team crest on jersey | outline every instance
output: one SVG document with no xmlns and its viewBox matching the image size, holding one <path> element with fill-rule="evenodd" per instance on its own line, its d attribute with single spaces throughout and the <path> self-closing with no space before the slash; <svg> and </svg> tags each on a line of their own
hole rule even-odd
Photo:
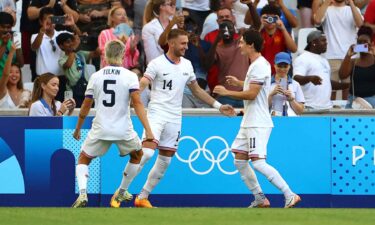
<svg viewBox="0 0 375 225">
<path fill-rule="evenodd" d="M 190 74 L 185 72 L 184 71 L 183 76 L 188 76 Z"/>
</svg>

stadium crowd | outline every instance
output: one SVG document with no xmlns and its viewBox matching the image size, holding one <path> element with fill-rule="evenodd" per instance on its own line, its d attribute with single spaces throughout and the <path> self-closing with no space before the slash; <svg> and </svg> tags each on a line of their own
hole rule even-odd
<svg viewBox="0 0 375 225">
<path fill-rule="evenodd" d="M 192 62 L 198 85 L 221 103 L 231 105 L 239 108 L 243 107 L 243 101 L 227 96 L 220 96 L 214 93 L 215 87 L 222 86 L 229 90 L 237 91 L 243 89 L 239 85 L 244 79 L 251 62 L 240 52 L 239 43 L 242 35 L 248 28 L 259 31 L 263 39 L 262 55 L 272 65 L 272 89 L 268 97 L 270 113 L 282 116 L 302 114 L 305 109 L 329 109 L 335 106 L 332 101 L 336 99 L 336 91 L 341 90 L 341 98 L 348 101 L 345 108 L 375 108 L 375 0 L 296 0 L 222 0 L 44 0 L 22 0 L 22 9 L 16 9 L 16 0 L 0 0 L 0 109 L 17 108 L 30 108 L 30 115 L 62 115 L 71 113 L 74 107 L 80 107 L 84 99 L 86 87 L 92 73 L 107 65 L 104 60 L 104 45 L 111 40 L 120 40 L 126 46 L 122 66 L 137 74 L 140 80 L 149 62 L 168 51 L 167 36 L 172 29 L 179 28 L 188 32 L 189 44 L 184 57 Z M 185 88 L 182 104 L 185 108 L 207 108 L 211 107 L 192 94 L 191 89 Z M 31 71 L 32 91 L 25 88 L 21 68 L 28 63 Z M 149 101 L 151 86 L 142 91 L 141 98 L 146 108 Z M 46 96 L 53 104 L 42 101 Z M 17 19 L 21 22 L 19 28 L 15 27 Z M 21 11 L 21 17 L 17 18 L 17 10 Z"/>
</svg>

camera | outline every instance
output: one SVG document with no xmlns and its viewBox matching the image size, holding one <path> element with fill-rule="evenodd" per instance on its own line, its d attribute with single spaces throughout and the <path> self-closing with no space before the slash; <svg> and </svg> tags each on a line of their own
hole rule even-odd
<svg viewBox="0 0 375 225">
<path fill-rule="evenodd" d="M 357 53 L 365 52 L 365 53 L 369 52 L 368 44 L 356 44 L 353 49 L 354 52 Z"/>
<path fill-rule="evenodd" d="M 277 16 L 267 16 L 265 19 L 266 22 L 270 24 L 275 23 L 277 23 L 275 22 L 279 19 L 278 18 Z"/>
<path fill-rule="evenodd" d="M 231 26 L 230 21 L 224 21 L 220 24 L 219 25 L 219 30 L 223 32 L 223 36 L 228 38 L 231 35 L 229 31 L 228 27 Z"/>
<path fill-rule="evenodd" d="M 57 24 L 61 25 L 65 24 L 65 21 L 66 17 L 64 16 L 52 16 L 51 19 L 51 21 L 53 24 Z"/>
</svg>

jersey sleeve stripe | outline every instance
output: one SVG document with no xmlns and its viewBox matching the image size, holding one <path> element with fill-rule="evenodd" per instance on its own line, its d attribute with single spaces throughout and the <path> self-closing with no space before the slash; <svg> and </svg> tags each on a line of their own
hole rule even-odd
<svg viewBox="0 0 375 225">
<path fill-rule="evenodd" d="M 264 83 L 265 82 L 254 81 L 250 81 L 250 84 L 254 84 L 263 85 Z"/>
<path fill-rule="evenodd" d="M 131 93 L 135 91 L 139 91 L 139 89 L 129 89 L 129 93 Z"/>
<path fill-rule="evenodd" d="M 93 97 L 93 95 L 85 95 L 85 98 L 88 98 L 92 99 Z"/>
<path fill-rule="evenodd" d="M 173 148 L 162 146 L 158 146 L 158 149 L 161 150 L 175 151 L 177 151 L 177 148 Z"/>
<path fill-rule="evenodd" d="M 144 77 L 151 81 L 153 81 L 152 77 L 146 74 L 144 74 Z"/>
</svg>

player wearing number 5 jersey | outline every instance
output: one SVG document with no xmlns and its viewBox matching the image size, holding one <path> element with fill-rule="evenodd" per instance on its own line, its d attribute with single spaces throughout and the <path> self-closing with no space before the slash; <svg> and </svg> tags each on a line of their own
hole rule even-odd
<svg viewBox="0 0 375 225">
<path fill-rule="evenodd" d="M 140 97 L 139 84 L 138 79 L 136 74 L 126 69 L 121 67 L 124 55 L 125 47 L 122 42 L 116 40 L 108 43 L 105 48 L 105 60 L 112 66 L 107 66 L 92 75 L 89 81 L 85 94 L 85 98 L 81 108 L 76 128 L 73 135 L 75 139 L 79 140 L 81 136 L 80 131 L 85 118 L 88 114 L 95 99 L 96 115 L 93 121 L 92 126 L 82 147 L 76 168 L 76 173 L 80 194 L 73 207 L 85 207 L 88 201 L 87 196 L 87 184 L 89 173 L 88 166 L 93 158 L 104 155 L 113 143 L 117 145 L 120 156 L 130 155 L 130 159 L 123 172 L 123 178 L 119 188 L 111 200 L 110 206 L 118 208 L 123 200 L 130 201 L 133 196 L 127 191 L 128 187 L 139 169 L 140 161 L 143 153 L 140 140 L 133 128 L 132 122 L 130 118 L 130 102 L 131 100 L 136 113 L 145 129 L 145 138 L 153 140 L 153 135 L 142 103 Z"/>
<path fill-rule="evenodd" d="M 246 55 L 251 62 L 246 76 L 245 81 L 240 81 L 232 76 L 227 77 L 229 83 L 243 87 L 243 91 L 231 91 L 220 85 L 216 86 L 213 92 L 222 96 L 227 96 L 244 100 L 244 114 L 238 134 L 232 145 L 232 150 L 235 155 L 235 159 L 234 163 L 240 174 L 242 179 L 254 195 L 255 199 L 249 207 L 269 207 L 270 203 L 263 193 L 260 187 L 256 176 L 248 162 L 251 159 L 254 169 L 266 176 L 269 181 L 285 194 L 285 208 L 293 207 L 301 200 L 299 196 L 293 193 L 286 182 L 281 176 L 277 170 L 266 162 L 267 150 L 267 145 L 273 125 L 269 111 L 268 102 L 268 96 L 270 91 L 271 73 L 271 66 L 261 54 L 263 39 L 258 31 L 252 30 L 248 30 L 244 32 L 239 44 L 242 54 Z"/>
<path fill-rule="evenodd" d="M 135 206 L 140 207 L 151 208 L 152 206 L 148 199 L 150 193 L 164 175 L 178 146 L 178 142 L 181 131 L 181 121 L 182 107 L 183 91 L 186 85 L 190 88 L 193 94 L 198 98 L 210 105 L 220 110 L 220 112 L 226 115 L 235 115 L 233 107 L 226 105 L 222 105 L 216 101 L 203 90 L 197 84 L 193 68 L 190 61 L 182 57 L 185 53 L 188 43 L 188 37 L 185 31 L 177 29 L 172 29 L 168 35 L 168 43 L 169 49 L 167 53 L 156 58 L 149 63 L 143 78 L 140 80 L 141 91 L 151 83 L 151 99 L 148 106 L 147 116 L 150 122 L 151 128 L 155 138 L 154 142 L 146 141 L 143 142 L 143 155 L 140 168 L 154 155 L 154 149 L 159 148 L 159 155 L 153 167 L 149 173 L 147 180 L 141 192 L 135 200 Z"/>
</svg>

